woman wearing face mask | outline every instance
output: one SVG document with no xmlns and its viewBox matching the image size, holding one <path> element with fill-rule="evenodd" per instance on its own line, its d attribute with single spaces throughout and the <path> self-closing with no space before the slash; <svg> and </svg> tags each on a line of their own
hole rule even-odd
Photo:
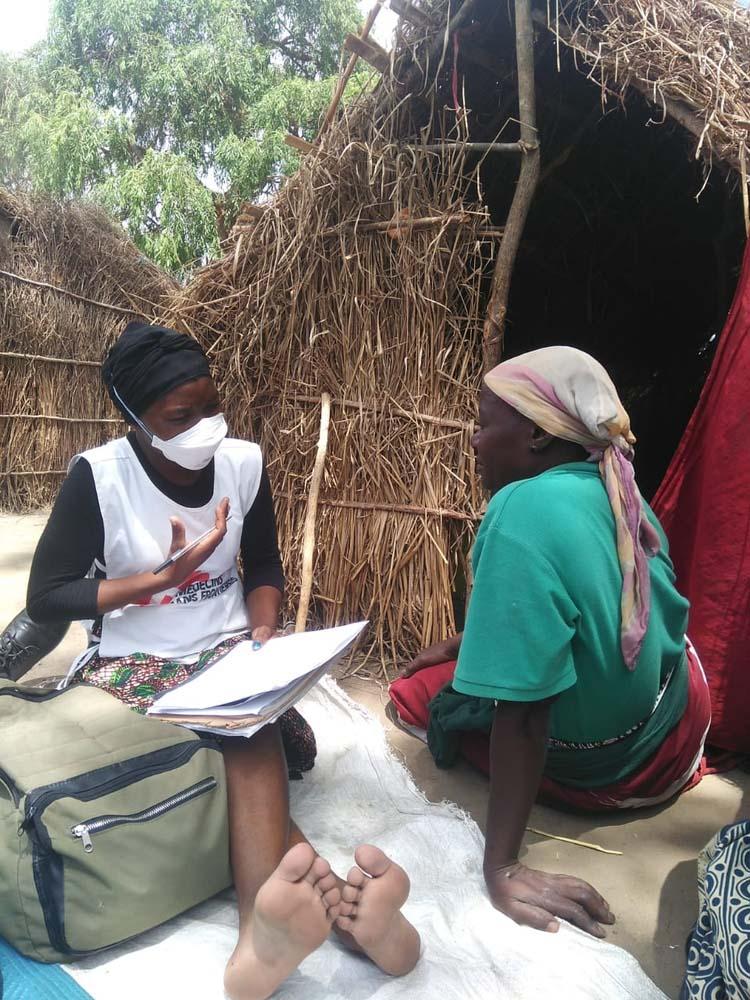
<svg viewBox="0 0 750 1000">
<path fill-rule="evenodd" d="M 101 374 L 111 398 L 132 428 L 127 436 L 75 456 L 35 553 L 28 590 L 28 611 L 36 622 L 88 620 L 92 644 L 70 671 L 69 682 L 83 681 L 103 688 L 142 713 L 158 694 L 180 683 L 244 638 L 264 644 L 277 629 L 284 582 L 269 484 L 258 445 L 228 438 L 219 396 L 203 352 L 195 340 L 162 327 L 131 323 L 106 357 Z M 419 956 L 419 935 L 399 912 L 409 890 L 406 874 L 375 847 L 360 847 L 347 884 L 314 851 L 289 816 L 287 770 L 309 770 L 315 755 L 314 737 L 295 710 L 249 739 L 227 737 L 222 743 L 227 776 L 231 859 L 240 915 L 239 942 L 227 968 L 225 987 L 231 997 L 262 1000 L 334 929 L 389 974 L 409 972 Z M 168 558 L 203 534 L 200 544 L 172 561 Z"/>
<path fill-rule="evenodd" d="M 28 610 L 35 622 L 90 620 L 92 645 L 79 663 L 78 678 L 102 687 L 142 712 L 159 692 L 174 685 L 242 638 L 266 642 L 277 628 L 284 583 L 269 483 L 258 445 L 228 438 L 219 396 L 203 352 L 195 340 L 164 328 L 131 322 L 110 351 L 101 370 L 110 397 L 132 429 L 128 435 L 74 457 L 36 552 L 29 581 Z M 210 533 L 196 547 L 156 574 L 152 571 L 174 553 L 210 529 Z M 242 554 L 244 574 L 241 579 L 236 558 Z"/>
</svg>

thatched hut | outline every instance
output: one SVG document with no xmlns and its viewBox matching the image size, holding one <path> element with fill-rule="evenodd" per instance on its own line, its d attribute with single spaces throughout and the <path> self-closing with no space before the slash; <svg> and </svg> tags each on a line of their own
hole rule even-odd
<svg viewBox="0 0 750 1000">
<path fill-rule="evenodd" d="M 170 308 L 170 321 L 204 340 L 218 363 L 233 429 L 262 441 L 275 491 L 293 606 L 315 536 L 312 616 L 321 623 L 370 616 L 379 651 L 394 660 L 451 631 L 462 614 L 468 573 L 466 556 L 483 501 L 475 482 L 470 437 L 481 370 L 501 349 L 509 354 L 556 341 L 589 349 L 611 368 L 642 435 L 638 474 L 646 493 L 655 489 L 693 408 L 729 303 L 745 238 L 747 137 L 750 126 L 750 13 L 728 0 L 572 0 L 533 10 L 528 0 L 516 0 L 515 12 L 493 0 L 390 0 L 402 15 L 393 52 L 386 54 L 363 35 L 347 41 L 349 51 L 370 61 L 381 77 L 372 91 L 328 117 L 314 146 L 290 139 L 305 154 L 299 171 L 268 206 L 250 206 L 235 229 L 225 257 L 198 273 Z M 331 422 L 323 443 L 329 395 Z"/>
<path fill-rule="evenodd" d="M 44 198 L 31 198 L 0 190 L 0 491 L 0 509 L 23 511 L 46 505 L 54 497 L 71 455 L 122 433 L 124 426 L 100 387 L 99 366 L 104 352 L 130 318 L 155 315 L 176 284 L 148 260 L 100 210 L 85 203 L 58 204 Z"/>
</svg>

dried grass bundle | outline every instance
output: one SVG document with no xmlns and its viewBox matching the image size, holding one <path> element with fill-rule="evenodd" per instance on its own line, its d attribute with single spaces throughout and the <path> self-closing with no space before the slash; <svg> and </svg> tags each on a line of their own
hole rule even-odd
<svg viewBox="0 0 750 1000">
<path fill-rule="evenodd" d="M 669 115 L 691 130 L 697 137 L 696 155 L 725 161 L 744 174 L 744 165 L 750 158 L 750 10 L 734 0 L 571 0 L 548 2 L 548 21 L 561 40 L 582 55 L 591 76 L 599 82 L 605 92 L 620 94 L 633 85 Z"/>
<path fill-rule="evenodd" d="M 124 426 L 102 389 L 98 370 L 103 354 L 130 318 L 154 315 L 175 284 L 137 250 L 96 207 L 75 203 L 60 205 L 45 199 L 23 197 L 0 190 L 0 487 L 0 508 L 21 512 L 47 505 L 55 496 L 69 459 L 77 452 L 123 433 Z"/>
</svg>

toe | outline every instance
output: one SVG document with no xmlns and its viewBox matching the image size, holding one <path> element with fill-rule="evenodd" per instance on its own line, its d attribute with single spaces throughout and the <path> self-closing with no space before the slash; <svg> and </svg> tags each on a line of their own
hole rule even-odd
<svg viewBox="0 0 750 1000">
<path fill-rule="evenodd" d="M 386 856 L 382 850 L 372 845 L 362 845 L 355 850 L 355 859 L 357 864 L 363 871 L 374 877 L 382 876 L 387 871 L 391 864 L 390 859 Z"/>
<path fill-rule="evenodd" d="M 340 906 L 341 900 L 341 893 L 337 886 L 326 891 L 322 897 L 323 901 L 328 908 Z"/>
<path fill-rule="evenodd" d="M 305 876 L 306 881 L 313 885 L 329 874 L 331 870 L 330 865 L 326 860 L 317 855 L 309 868 Z"/>
<path fill-rule="evenodd" d="M 286 853 L 279 865 L 276 873 L 284 880 L 290 882 L 296 882 L 306 877 L 316 861 L 316 856 L 314 850 L 309 844 L 302 843 L 296 845 Z"/>
<path fill-rule="evenodd" d="M 356 909 L 356 905 L 350 902 L 345 901 L 343 897 L 338 907 L 340 916 L 353 917 L 354 913 Z"/>
<path fill-rule="evenodd" d="M 360 867 L 352 867 L 347 876 L 347 882 L 349 885 L 359 889 L 365 885 L 367 881 L 367 876 Z"/>
<path fill-rule="evenodd" d="M 323 895 L 333 888 L 338 888 L 338 882 L 334 873 L 330 871 L 324 876 L 317 881 L 315 886 L 318 891 Z"/>
<path fill-rule="evenodd" d="M 348 884 L 342 888 L 342 897 L 345 902 L 352 903 L 356 903 L 360 895 L 360 889 Z"/>
<path fill-rule="evenodd" d="M 340 915 L 336 920 L 336 926 L 345 932 L 352 933 L 355 925 L 354 920 L 348 916 Z"/>
</svg>

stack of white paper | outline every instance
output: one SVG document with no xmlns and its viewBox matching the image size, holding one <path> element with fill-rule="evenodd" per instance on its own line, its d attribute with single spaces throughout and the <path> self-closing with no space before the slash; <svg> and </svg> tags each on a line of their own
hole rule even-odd
<svg viewBox="0 0 750 1000">
<path fill-rule="evenodd" d="M 368 622 L 357 623 L 319 631 L 299 633 L 272 640 L 259 650 L 253 650 L 251 641 L 240 643 L 188 681 L 164 694 L 153 703 L 147 714 L 197 730 L 250 737 L 265 725 L 274 721 L 304 695 L 354 642 Z"/>
</svg>

